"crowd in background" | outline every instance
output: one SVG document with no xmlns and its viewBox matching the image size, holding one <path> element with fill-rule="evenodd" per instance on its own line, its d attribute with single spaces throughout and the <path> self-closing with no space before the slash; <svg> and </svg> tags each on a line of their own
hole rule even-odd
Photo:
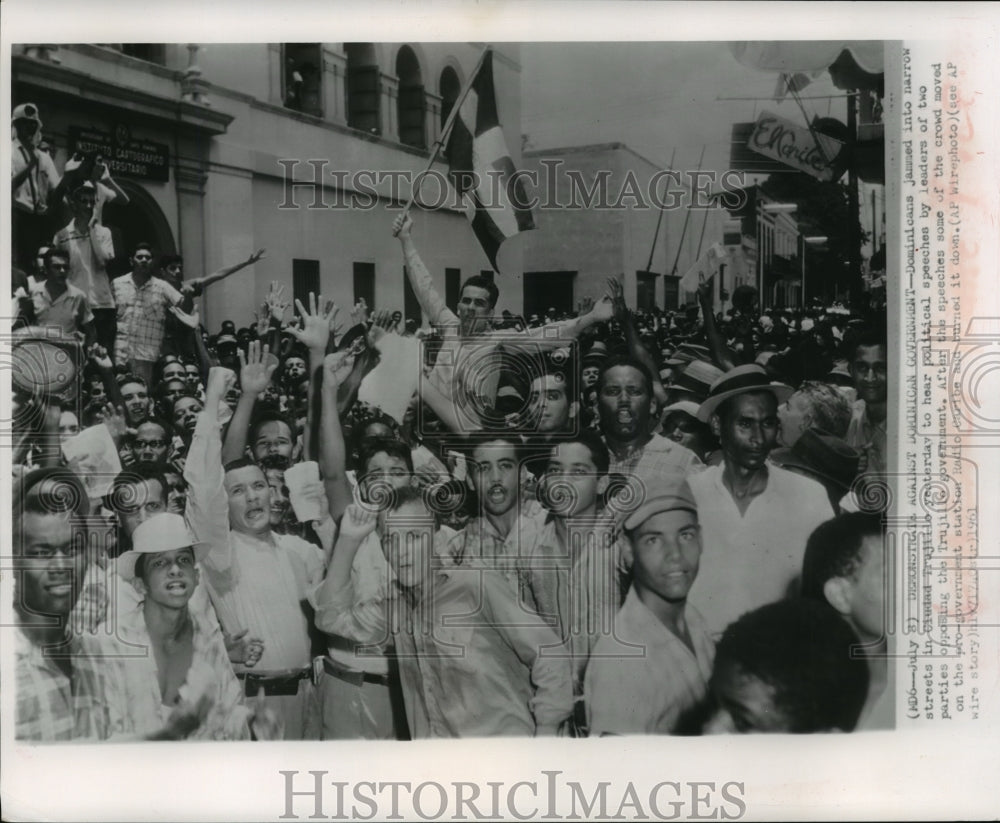
<svg viewBox="0 0 1000 823">
<path fill-rule="evenodd" d="M 472 277 L 462 285 L 458 306 L 444 305 L 411 237 L 412 219 L 400 216 L 392 227 L 427 324 L 420 329 L 391 306 L 338 307 L 318 294 L 295 302 L 274 282 L 256 314 L 204 328 L 197 305 L 205 290 L 261 259 L 263 250 L 207 276 L 191 277 L 182 260 L 143 243 L 117 251 L 100 217 L 103 203 L 125 196 L 100 157 L 75 156 L 60 174 L 40 144 L 41 115 L 28 103 L 14 111 L 14 543 L 17 560 L 17 737 L 24 739 L 390 739 L 508 735 L 695 734 L 724 731 L 840 731 L 891 727 L 893 697 L 886 655 L 882 503 L 887 462 L 887 350 L 883 316 L 869 307 L 761 308 L 754 289 L 738 288 L 725 312 L 713 311 L 711 278 L 684 309 L 631 310 L 618 277 L 570 313 L 522 318 L 496 310 L 504 278 Z M 131 271 L 109 279 L 106 265 L 117 254 L 128 254 Z"/>
</svg>

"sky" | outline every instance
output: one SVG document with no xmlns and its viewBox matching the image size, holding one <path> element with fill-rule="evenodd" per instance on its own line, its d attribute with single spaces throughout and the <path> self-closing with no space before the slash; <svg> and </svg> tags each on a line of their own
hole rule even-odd
<svg viewBox="0 0 1000 823">
<path fill-rule="evenodd" d="M 579 43 L 524 43 L 521 47 L 522 81 L 522 133 L 527 134 L 530 148 L 541 149 L 620 141 L 663 168 L 669 165 L 672 152 L 676 149 L 675 168 L 696 169 L 703 144 L 706 148 L 704 169 L 728 170 L 730 131 L 733 122 L 751 122 L 764 108 L 805 126 L 800 110 L 791 99 L 777 105 L 772 98 L 778 75 L 745 67 L 736 61 L 725 43 L 595 43 Z M 802 100 L 810 117 L 831 115 L 845 121 L 844 99 Z M 802 96 L 840 94 L 825 72 L 802 92 Z M 719 101 L 719 97 L 761 97 L 758 101 Z"/>
</svg>

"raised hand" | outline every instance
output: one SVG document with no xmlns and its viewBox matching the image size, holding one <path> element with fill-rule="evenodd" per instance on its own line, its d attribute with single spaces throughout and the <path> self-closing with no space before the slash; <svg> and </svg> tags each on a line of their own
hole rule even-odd
<svg viewBox="0 0 1000 823">
<path fill-rule="evenodd" d="M 127 431 L 126 421 L 123 407 L 107 403 L 103 408 L 103 423 L 108 430 L 114 442 L 118 444 Z"/>
<path fill-rule="evenodd" d="M 609 277 L 606 281 L 608 288 L 607 296 L 611 298 L 614 318 L 620 323 L 624 323 L 628 317 L 628 310 L 624 296 L 624 290 L 621 282 L 616 278 Z"/>
<path fill-rule="evenodd" d="M 336 388 L 351 374 L 357 355 L 350 349 L 331 353 L 325 356 L 323 365 L 324 371 L 324 386 L 330 388 Z"/>
<path fill-rule="evenodd" d="M 99 344 L 95 343 L 90 347 L 89 354 L 89 358 L 98 368 L 110 370 L 113 366 L 111 359 L 106 349 Z"/>
<path fill-rule="evenodd" d="M 261 345 L 260 341 L 250 341 L 248 348 L 248 352 L 245 356 L 241 348 L 237 351 L 241 366 L 240 375 L 240 382 L 243 392 L 255 395 L 262 393 L 268 386 L 278 363 L 276 359 L 268 357 L 269 349 L 267 345 Z"/>
<path fill-rule="evenodd" d="M 270 313 L 268 303 L 265 301 L 261 306 L 259 310 L 254 312 L 254 322 L 255 328 L 259 337 L 265 337 L 268 333 L 270 329 Z"/>
<path fill-rule="evenodd" d="M 697 294 L 699 301 L 702 306 L 711 306 L 712 286 L 712 280 L 714 276 L 707 278 L 703 275 L 699 274 L 699 282 L 697 290 Z"/>
<path fill-rule="evenodd" d="M 590 313 L 594 306 L 594 300 L 590 297 L 586 297 L 579 301 L 579 314 L 582 316 Z"/>
<path fill-rule="evenodd" d="M 310 292 L 310 311 L 306 311 L 300 300 L 296 299 L 296 307 L 302 319 L 302 329 L 290 327 L 286 330 L 310 349 L 325 351 L 330 333 L 330 322 L 333 312 L 323 313 L 317 307 L 322 301 L 322 295 L 317 299 L 317 294 Z"/>
<path fill-rule="evenodd" d="M 393 237 L 409 237 L 414 223 L 407 212 L 398 216 L 394 221 L 392 231 Z"/>
<path fill-rule="evenodd" d="M 596 322 L 605 322 L 611 320 L 614 316 L 615 311 L 613 299 L 610 294 L 607 294 L 595 303 L 588 313 L 591 318 Z"/>
<path fill-rule="evenodd" d="M 178 306 L 173 306 L 169 308 L 173 315 L 185 325 L 192 329 L 197 329 L 200 323 L 200 314 L 197 308 L 189 314 L 184 312 Z"/>
<path fill-rule="evenodd" d="M 340 534 L 341 539 L 346 539 L 361 542 L 376 529 L 377 521 L 377 512 L 362 507 L 352 503 L 346 507 L 345 513 L 341 521 Z"/>
<path fill-rule="evenodd" d="M 355 305 L 351 312 L 352 321 L 354 325 L 366 325 L 368 321 L 368 308 L 365 301 L 362 297 Z"/>
<path fill-rule="evenodd" d="M 327 299 L 324 305 L 324 312 L 329 318 L 329 325 L 330 331 L 335 337 L 339 337 L 342 326 L 336 319 L 340 309 L 332 299 Z"/>
<path fill-rule="evenodd" d="M 272 281 L 267 295 L 265 299 L 265 305 L 268 311 L 273 318 L 280 322 L 283 320 L 285 312 L 290 305 L 284 298 L 285 288 L 276 281 Z"/>
<path fill-rule="evenodd" d="M 250 255 L 246 261 L 245 265 L 252 265 L 258 261 L 266 256 L 266 249 L 262 248 L 256 251 Z"/>
<path fill-rule="evenodd" d="M 388 310 L 383 309 L 375 312 L 373 317 L 372 324 L 368 332 L 369 338 L 374 342 L 381 338 L 385 334 L 393 328 L 395 324 L 392 318 L 392 313 Z"/>
<path fill-rule="evenodd" d="M 219 403 L 236 383 L 236 374 L 230 369 L 218 366 L 214 366 L 209 370 L 206 388 L 206 408 L 217 408 Z"/>
</svg>

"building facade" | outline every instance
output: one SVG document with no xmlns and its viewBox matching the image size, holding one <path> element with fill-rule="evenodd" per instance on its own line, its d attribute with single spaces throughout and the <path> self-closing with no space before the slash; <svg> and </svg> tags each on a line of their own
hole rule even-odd
<svg viewBox="0 0 1000 823">
<path fill-rule="evenodd" d="M 543 313 L 546 309 L 571 310 L 585 297 L 599 298 L 606 289 L 605 278 L 623 276 L 627 303 L 645 311 L 655 306 L 672 311 L 694 299 L 693 293 L 683 293 L 678 286 L 682 275 L 713 242 L 721 242 L 723 223 L 728 214 L 717 205 L 717 200 L 705 192 L 705 207 L 687 210 L 694 198 L 688 176 L 672 174 L 622 143 L 614 143 L 524 151 L 523 168 L 530 175 L 539 204 L 535 210 L 536 230 L 524 236 L 524 314 Z"/>
<path fill-rule="evenodd" d="M 51 49 L 14 45 L 12 63 L 13 103 L 37 103 L 57 167 L 61 169 L 73 148 L 98 149 L 112 160 L 112 173 L 132 199 L 128 206 L 109 204 L 103 216 L 116 241 L 115 274 L 128 271 L 128 257 L 135 243 L 146 239 L 160 252 L 183 254 L 188 278 L 242 261 L 256 248 L 267 247 L 267 258 L 206 291 L 201 320 L 214 332 L 224 319 L 246 324 L 274 280 L 286 286 L 286 293 L 300 298 L 315 290 L 346 308 L 362 297 L 372 306 L 404 311 L 408 318 L 423 319 L 406 283 L 399 243 L 391 236 L 391 223 L 410 194 L 409 181 L 425 168 L 447 115 L 484 50 L 484 44 L 255 43 L 251 44 L 132 44 L 66 45 Z M 442 188 L 447 165 L 439 161 L 421 187 L 421 199 L 442 207 L 413 211 L 415 240 L 440 290 L 455 299 L 459 281 L 491 268 L 462 212 Z M 494 78 L 500 118 L 516 165 L 520 160 L 520 72 L 518 46 L 506 44 L 494 51 Z M 505 243 L 499 259 L 501 298 L 498 308 L 520 313 L 522 256 L 519 237 Z"/>
</svg>

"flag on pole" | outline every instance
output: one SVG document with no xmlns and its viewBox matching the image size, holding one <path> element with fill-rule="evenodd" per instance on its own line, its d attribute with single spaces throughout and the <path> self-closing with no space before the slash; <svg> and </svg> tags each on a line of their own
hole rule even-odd
<svg viewBox="0 0 1000 823">
<path fill-rule="evenodd" d="M 708 280 L 718 272 L 720 265 L 729 257 L 724 248 L 718 243 L 713 243 L 709 249 L 692 265 L 679 282 L 680 289 L 690 292 L 696 291 L 702 279 Z"/>
<path fill-rule="evenodd" d="M 460 108 L 447 139 L 447 154 L 450 178 L 457 191 L 463 198 L 473 230 L 493 268 L 498 271 L 496 260 L 500 245 L 505 239 L 535 227 L 522 182 L 515 175 L 515 170 L 498 117 L 493 80 L 492 49 L 487 51 Z"/>
</svg>

